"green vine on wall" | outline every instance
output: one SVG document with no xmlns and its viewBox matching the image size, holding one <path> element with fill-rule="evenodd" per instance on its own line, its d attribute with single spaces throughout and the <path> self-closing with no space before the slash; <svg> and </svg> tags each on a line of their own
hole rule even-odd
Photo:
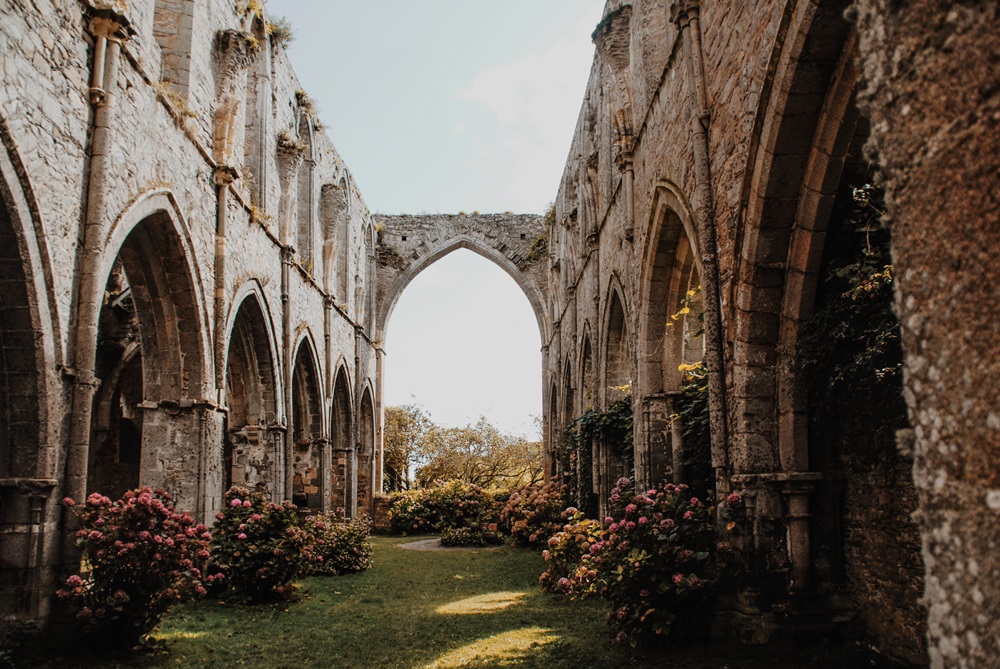
<svg viewBox="0 0 1000 669">
<path fill-rule="evenodd" d="M 634 454 L 632 397 L 629 395 L 614 402 L 604 411 L 589 409 L 571 422 L 564 432 L 558 455 L 562 471 L 566 473 L 567 483 L 571 497 L 576 499 L 581 509 L 588 513 L 596 513 L 597 501 L 593 491 L 593 448 L 602 442 L 622 465 L 622 475 L 631 478 L 635 472 Z"/>
<path fill-rule="evenodd" d="M 682 447 L 682 464 L 685 482 L 690 486 L 696 495 L 705 495 L 715 487 L 710 455 L 711 449 L 709 411 L 708 371 L 703 361 L 692 364 L 681 364 L 678 369 L 682 374 L 680 392 L 674 402 L 675 413 L 670 418 L 678 423 Z"/>
</svg>

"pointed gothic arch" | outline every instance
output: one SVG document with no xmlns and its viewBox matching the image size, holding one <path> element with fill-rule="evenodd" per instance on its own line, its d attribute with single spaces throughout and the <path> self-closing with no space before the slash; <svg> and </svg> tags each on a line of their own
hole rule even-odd
<svg viewBox="0 0 1000 669">
<path fill-rule="evenodd" d="M 616 402 L 627 400 L 632 395 L 633 365 L 630 343 L 628 315 L 618 280 L 614 277 L 608 289 L 604 318 L 602 386 L 603 407 L 606 411 Z M 602 514 L 617 480 L 625 476 L 633 476 L 634 458 L 631 452 L 622 450 L 623 444 L 609 443 L 605 438 L 597 445 L 597 483 Z"/>
<path fill-rule="evenodd" d="M 558 428 L 559 417 L 558 386 L 554 379 L 549 385 L 547 401 L 548 412 L 545 427 L 545 452 L 544 475 L 547 480 L 558 474 L 558 460 L 556 456 L 558 452 L 560 432 Z"/>
<path fill-rule="evenodd" d="M 304 160 L 297 170 L 297 187 L 296 191 L 297 205 L 295 248 L 297 257 L 302 268 L 309 274 L 316 274 L 314 247 L 316 220 L 317 199 L 314 195 L 315 185 L 315 168 L 318 156 L 317 152 L 314 121 L 308 110 L 302 108 L 301 103 L 297 111 L 297 133 L 299 140 L 304 146 Z"/>
<path fill-rule="evenodd" d="M 602 396 L 606 405 L 624 397 L 630 393 L 633 379 L 632 358 L 629 334 L 629 320 L 621 290 L 616 279 L 608 289 L 604 319 L 604 347 L 602 377 L 603 381 Z"/>
<path fill-rule="evenodd" d="M 196 427 L 209 410 L 212 381 L 205 301 L 191 244 L 192 237 L 171 193 L 159 189 L 140 196 L 114 223 L 103 247 L 108 250 L 97 265 L 99 296 L 82 296 L 95 302 L 99 309 L 93 363 L 96 377 L 102 382 L 95 406 L 106 414 L 91 413 L 86 477 L 89 489 L 114 494 L 142 484 L 162 488 L 173 494 L 180 509 L 204 509 L 211 468 L 207 463 L 218 456 L 206 432 Z M 192 448 L 190 435 L 201 434 L 203 439 Z"/>
<path fill-rule="evenodd" d="M 5 120 L 0 117 L 0 297 L 0 535 L 7 549 L 0 560 L 0 608 L 6 619 L 36 619 L 45 615 L 49 605 L 44 593 L 51 591 L 57 557 L 38 536 L 57 536 L 57 522 L 61 510 L 54 499 L 58 486 L 56 467 L 60 453 L 58 437 L 60 421 L 52 419 L 51 399 L 59 396 L 59 377 L 55 374 L 60 330 L 57 321 L 49 315 L 55 311 L 51 289 L 51 268 L 43 235 L 37 235 L 39 215 L 32 191 Z M 23 550 L 8 550 L 14 546 L 23 546 Z"/>
<path fill-rule="evenodd" d="M 30 478 L 46 478 L 49 457 L 44 445 L 46 441 L 42 426 L 46 425 L 47 408 L 44 399 L 44 365 L 45 361 L 44 338 L 35 339 L 35 331 L 44 331 L 38 318 L 45 301 L 40 301 L 33 276 L 37 271 L 31 262 L 29 245 L 34 246 L 31 231 L 25 228 L 20 214 L 31 214 L 18 206 L 24 194 L 15 178 L 4 169 L 0 174 L 0 287 L 0 406 L 0 479 L 23 477 Z M 4 154 L 2 167 L 8 167 L 8 156 Z"/>
<path fill-rule="evenodd" d="M 315 348 L 310 337 L 306 334 L 298 344 L 292 375 L 291 400 L 292 412 L 289 422 L 289 438 L 291 442 L 292 460 L 290 467 L 293 479 L 293 502 L 301 507 L 317 510 L 323 508 L 322 492 L 324 486 L 322 476 L 324 442 L 323 433 L 322 396 L 318 361 Z"/>
<path fill-rule="evenodd" d="M 366 384 L 361 399 L 358 414 L 357 490 L 357 500 L 358 510 L 363 509 L 371 516 L 374 494 L 378 492 L 375 488 L 377 479 L 375 470 L 377 465 L 376 422 L 374 398 L 371 384 Z"/>
<path fill-rule="evenodd" d="M 345 514 L 353 515 L 357 501 L 355 494 L 357 470 L 354 429 L 353 394 L 347 366 L 343 363 L 338 366 L 333 389 L 330 437 L 333 454 L 332 460 L 330 505 L 335 509 L 343 509 Z"/>
<path fill-rule="evenodd" d="M 578 374 L 578 400 L 579 414 L 596 406 L 597 391 L 596 368 L 593 349 L 590 323 L 585 321 L 582 332 Z"/>
<path fill-rule="evenodd" d="M 284 487 L 280 466 L 284 451 L 284 436 L 279 423 L 280 396 L 277 369 L 275 363 L 275 343 L 260 289 L 254 284 L 239 303 L 232 320 L 226 359 L 225 385 L 227 412 L 223 437 L 223 489 L 238 485 L 269 494 L 272 499 L 279 499 Z"/>
<path fill-rule="evenodd" d="M 530 254 L 528 250 L 540 237 L 543 226 L 533 217 L 524 225 L 518 228 L 512 227 L 509 233 L 491 239 L 485 234 L 476 230 L 477 222 L 472 218 L 459 222 L 445 220 L 438 229 L 431 227 L 430 233 L 419 230 L 409 232 L 405 224 L 412 224 L 413 217 L 404 218 L 403 222 L 387 221 L 391 233 L 409 247 L 417 246 L 408 260 L 401 256 L 395 265 L 380 265 L 379 291 L 377 297 L 375 329 L 377 333 L 383 332 L 401 295 L 417 275 L 445 256 L 460 249 L 466 249 L 494 263 L 510 276 L 524 293 L 535 315 L 541 341 L 547 341 L 548 331 L 544 292 L 546 288 L 544 271 L 538 277 L 533 269 L 536 257 L 526 260 Z M 526 231 L 519 233 L 520 239 L 512 239 L 513 233 L 522 228 Z M 407 242 L 409 235 L 416 238 Z"/>
<path fill-rule="evenodd" d="M 638 369 L 636 384 L 636 477 L 642 485 L 654 485 L 666 480 L 683 481 L 680 433 L 671 417 L 675 412 L 674 401 L 680 391 L 682 379 L 678 366 L 703 361 L 705 340 L 701 336 L 700 259 L 690 206 L 680 189 L 668 182 L 662 182 L 656 187 L 641 278 Z"/>
</svg>

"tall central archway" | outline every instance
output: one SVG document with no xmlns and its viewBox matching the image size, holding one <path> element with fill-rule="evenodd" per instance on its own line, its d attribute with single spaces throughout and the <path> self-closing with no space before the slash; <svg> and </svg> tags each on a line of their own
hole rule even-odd
<svg viewBox="0 0 1000 669">
<path fill-rule="evenodd" d="M 547 241 L 543 219 L 538 216 L 497 215 L 493 216 L 413 216 L 382 217 L 378 222 L 382 228 L 377 241 L 378 282 L 376 294 L 376 332 L 382 334 L 400 296 L 413 279 L 436 261 L 459 249 L 467 249 L 494 263 L 508 274 L 523 291 L 534 312 L 542 341 L 547 341 L 548 327 L 545 305 L 548 284 Z"/>
<path fill-rule="evenodd" d="M 295 359 L 292 380 L 292 414 L 290 424 L 290 436 L 292 443 L 293 502 L 299 506 L 315 510 L 323 509 L 322 499 L 324 483 L 322 476 L 323 443 L 322 438 L 322 401 L 316 355 L 310 340 L 306 338 L 300 343 Z"/>
</svg>

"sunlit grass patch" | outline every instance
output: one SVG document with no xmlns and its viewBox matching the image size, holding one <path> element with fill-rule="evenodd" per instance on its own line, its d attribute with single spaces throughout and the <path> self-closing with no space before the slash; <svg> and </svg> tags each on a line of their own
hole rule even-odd
<svg viewBox="0 0 1000 669">
<path fill-rule="evenodd" d="M 448 603 L 437 608 L 436 612 L 440 614 L 476 614 L 497 612 L 517 604 L 528 593 L 518 592 L 502 591 L 483 594 Z"/>
<path fill-rule="evenodd" d="M 201 631 L 199 632 L 176 629 L 165 632 L 159 633 L 155 636 L 159 641 L 168 642 L 184 639 L 185 640 L 199 639 L 205 636 L 208 633 Z"/>
<path fill-rule="evenodd" d="M 525 659 L 531 653 L 540 647 L 553 643 L 560 638 L 551 631 L 538 627 L 527 627 L 501 633 L 472 642 L 447 653 L 425 667 L 425 669 L 450 669 L 468 666 L 474 663 L 502 664 Z"/>
</svg>

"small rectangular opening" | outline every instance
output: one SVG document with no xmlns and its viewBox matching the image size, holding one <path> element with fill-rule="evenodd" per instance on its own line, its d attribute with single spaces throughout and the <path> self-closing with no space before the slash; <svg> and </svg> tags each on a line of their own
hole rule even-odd
<svg viewBox="0 0 1000 669">
<path fill-rule="evenodd" d="M 407 240 L 407 236 L 403 235 L 402 237 L 401 235 L 401 240 L 404 242 L 408 241 Z"/>
<path fill-rule="evenodd" d="M 521 233 L 520 235 L 520 239 L 523 240 L 527 239 L 526 238 L 526 233 Z"/>
</svg>

